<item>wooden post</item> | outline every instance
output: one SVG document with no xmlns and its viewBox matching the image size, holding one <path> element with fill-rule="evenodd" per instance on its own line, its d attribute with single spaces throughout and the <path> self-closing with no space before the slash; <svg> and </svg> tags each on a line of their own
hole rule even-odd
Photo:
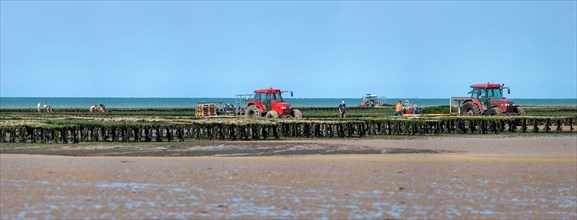
<svg viewBox="0 0 577 220">
<path fill-rule="evenodd" d="M 112 142 L 116 142 L 117 140 L 117 133 L 116 126 L 112 126 L 111 129 L 111 136 Z"/>
<path fill-rule="evenodd" d="M 68 143 L 68 130 L 65 126 L 65 128 L 62 128 L 61 131 L 61 137 L 62 143 Z"/>
<path fill-rule="evenodd" d="M 72 140 L 73 138 L 72 142 L 75 143 L 79 143 L 79 136 L 77 130 L 77 129 L 78 128 L 74 127 L 70 130 L 72 130 Z"/>
<path fill-rule="evenodd" d="M 133 129 L 133 135 L 134 135 L 133 139 L 135 139 L 132 141 L 136 142 L 139 142 L 140 136 L 140 128 L 137 126 L 131 129 Z"/>
<path fill-rule="evenodd" d="M 278 125 L 274 126 L 273 127 L 273 135 L 275 139 L 279 139 L 280 137 L 279 133 L 278 132 Z"/>
<path fill-rule="evenodd" d="M 9 138 L 9 142 L 11 143 L 15 143 L 16 141 L 16 129 L 18 128 L 12 128 L 11 130 L 10 128 Z"/>
<path fill-rule="evenodd" d="M 7 142 L 6 139 L 6 134 L 5 129 L 1 128 L 3 129 L 0 129 L 0 143 L 4 143 Z"/>
<path fill-rule="evenodd" d="M 161 131 L 159 126 L 156 126 L 155 129 L 155 138 L 156 140 L 154 141 L 158 142 L 161 142 L 162 140 L 162 136 Z"/>
<path fill-rule="evenodd" d="M 173 128 L 172 130 L 170 126 L 168 126 L 165 128 L 166 132 L 166 137 L 169 143 L 170 142 L 171 142 L 173 138 L 172 132 Z"/>
<path fill-rule="evenodd" d="M 26 137 L 26 133 L 25 128 L 21 127 L 20 129 L 19 127 L 19 142 L 21 143 L 25 143 L 27 138 Z"/>
<path fill-rule="evenodd" d="M 552 129 L 550 129 L 551 122 L 550 124 L 550 120 L 548 117 L 545 122 L 545 127 L 544 129 L 546 133 L 550 133 L 548 132 Z"/>
<path fill-rule="evenodd" d="M 179 141 L 179 142 L 183 142 L 184 140 L 184 131 L 182 127 L 177 127 L 177 137 Z"/>
<path fill-rule="evenodd" d="M 150 126 L 145 126 L 144 129 L 145 136 L 144 139 L 145 142 L 150 142 L 152 139 L 152 134 Z"/>
<path fill-rule="evenodd" d="M 56 133 L 55 129 L 50 129 L 51 137 L 50 141 L 52 142 L 50 143 L 57 143 L 58 141 L 56 137 Z"/>
</svg>

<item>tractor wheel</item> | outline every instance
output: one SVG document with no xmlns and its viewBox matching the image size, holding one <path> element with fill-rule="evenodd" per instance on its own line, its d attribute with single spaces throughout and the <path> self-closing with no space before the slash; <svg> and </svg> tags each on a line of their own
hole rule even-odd
<svg viewBox="0 0 577 220">
<path fill-rule="evenodd" d="M 501 116 L 503 114 L 500 108 L 496 107 L 493 107 L 486 111 L 485 115 L 490 116 Z"/>
<path fill-rule="evenodd" d="M 480 110 L 478 106 L 472 102 L 465 102 L 461 107 L 461 111 L 460 115 L 463 116 L 479 116 L 480 114 Z"/>
<path fill-rule="evenodd" d="M 269 111 L 268 111 L 266 115 L 267 118 L 279 118 L 279 113 L 273 110 Z"/>
<path fill-rule="evenodd" d="M 245 117 L 261 117 L 261 112 L 259 108 L 254 105 L 250 105 L 252 106 L 247 107 L 245 115 Z"/>
<path fill-rule="evenodd" d="M 518 116 L 525 116 L 526 114 L 525 110 L 524 109 L 520 107 L 516 107 L 515 109 L 515 113 L 516 112 Z"/>
<path fill-rule="evenodd" d="M 303 116 L 300 110 L 296 109 L 293 109 L 292 114 L 293 117 L 296 118 L 302 118 Z"/>
</svg>

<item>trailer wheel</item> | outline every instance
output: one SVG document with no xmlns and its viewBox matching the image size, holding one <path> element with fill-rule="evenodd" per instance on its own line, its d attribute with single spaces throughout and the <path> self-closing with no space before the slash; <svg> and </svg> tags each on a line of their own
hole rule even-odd
<svg viewBox="0 0 577 220">
<path fill-rule="evenodd" d="M 279 118 L 279 113 L 273 110 L 269 111 L 268 111 L 266 115 L 267 118 Z"/>
<path fill-rule="evenodd" d="M 293 109 L 292 114 L 293 117 L 296 118 L 302 118 L 303 116 L 301 111 L 297 109 Z"/>
<path fill-rule="evenodd" d="M 247 107 L 245 115 L 245 117 L 261 117 L 261 112 L 259 108 L 254 105 L 250 105 L 252 106 Z"/>
<path fill-rule="evenodd" d="M 526 114 L 525 110 L 524 109 L 520 107 L 516 107 L 515 109 L 515 113 L 516 112 L 518 116 L 525 116 Z"/>
<path fill-rule="evenodd" d="M 461 111 L 460 115 L 463 116 L 479 116 L 480 114 L 480 110 L 478 106 L 472 102 L 468 101 L 470 102 L 465 102 L 461 107 Z"/>
<path fill-rule="evenodd" d="M 495 107 L 488 109 L 485 115 L 492 116 L 501 116 L 503 114 L 500 108 L 496 107 Z"/>
</svg>

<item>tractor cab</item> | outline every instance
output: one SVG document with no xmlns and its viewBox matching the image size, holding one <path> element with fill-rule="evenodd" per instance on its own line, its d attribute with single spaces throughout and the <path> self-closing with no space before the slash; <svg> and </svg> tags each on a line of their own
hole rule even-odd
<svg viewBox="0 0 577 220">
<path fill-rule="evenodd" d="M 510 89 L 507 87 L 503 87 L 502 85 L 494 84 L 476 84 L 470 87 L 473 89 L 468 93 L 471 94 L 471 98 L 475 98 L 479 99 L 486 98 L 490 99 L 494 98 L 498 99 L 502 99 L 504 98 L 502 94 L 504 89 L 508 89 L 508 94 L 510 94 Z"/>
</svg>

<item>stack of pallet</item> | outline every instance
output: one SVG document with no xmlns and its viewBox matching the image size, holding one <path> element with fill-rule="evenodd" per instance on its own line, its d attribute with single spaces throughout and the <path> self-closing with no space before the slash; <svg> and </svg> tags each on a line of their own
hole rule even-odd
<svg viewBox="0 0 577 220">
<path fill-rule="evenodd" d="M 196 105 L 195 114 L 197 116 L 216 116 L 217 114 L 216 104 L 198 104 Z"/>
</svg>

